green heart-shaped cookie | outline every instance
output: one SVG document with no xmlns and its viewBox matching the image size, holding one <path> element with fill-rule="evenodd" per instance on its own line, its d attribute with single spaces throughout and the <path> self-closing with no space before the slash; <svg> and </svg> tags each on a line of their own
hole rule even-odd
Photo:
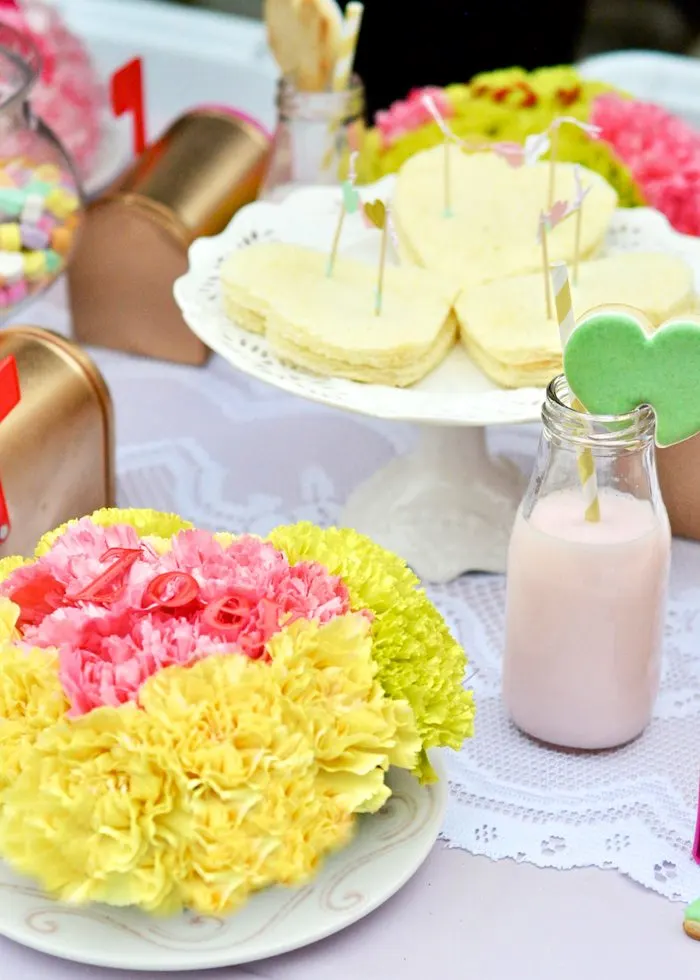
<svg viewBox="0 0 700 980">
<path fill-rule="evenodd" d="M 651 405 L 656 415 L 656 441 L 659 446 L 668 446 L 682 441 L 700 432 L 700 319 L 689 316 L 668 321 L 652 333 L 639 312 L 629 307 L 595 311 L 583 318 L 574 331 L 564 350 L 564 369 L 570 388 L 590 413 L 615 415 L 630 412 L 644 404 Z"/>
</svg>

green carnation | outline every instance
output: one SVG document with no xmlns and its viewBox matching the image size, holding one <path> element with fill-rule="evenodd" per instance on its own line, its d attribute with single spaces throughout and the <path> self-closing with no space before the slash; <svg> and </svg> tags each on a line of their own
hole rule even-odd
<svg viewBox="0 0 700 980">
<path fill-rule="evenodd" d="M 545 131 L 556 117 L 566 115 L 585 121 L 589 119 L 594 98 L 613 89 L 604 83 L 584 79 L 570 66 L 557 66 L 528 73 L 518 67 L 476 75 L 469 84 L 449 85 L 444 92 L 454 112 L 448 121 L 453 133 L 467 141 L 493 141 L 524 142 L 527 136 Z M 630 171 L 605 142 L 594 140 L 572 126 L 561 127 L 558 143 L 558 160 L 581 164 L 603 176 L 616 189 L 621 207 L 634 207 L 645 203 L 643 196 Z M 383 146 L 380 132 L 376 129 L 367 130 L 362 144 L 358 164 L 358 177 L 361 183 L 376 181 L 387 174 L 397 172 L 409 158 L 419 152 L 440 144 L 444 138 L 436 123 L 430 122 L 404 135 L 389 146 Z"/>
<path fill-rule="evenodd" d="M 473 735 L 474 706 L 472 693 L 462 687 L 466 665 L 466 654 L 451 635 L 444 621 L 419 584 L 419 580 L 402 560 L 353 530 L 333 528 L 325 530 L 308 523 L 275 528 L 268 540 L 285 553 L 291 564 L 306 560 L 317 561 L 343 580 L 349 591 L 353 610 L 368 609 L 373 612 L 373 656 L 378 666 L 378 677 L 386 693 L 395 700 L 408 700 L 413 710 L 422 744 L 422 749 L 416 773 L 423 782 L 436 778 L 427 756 L 427 749 L 444 745 L 458 750 L 464 739 Z"/>
</svg>

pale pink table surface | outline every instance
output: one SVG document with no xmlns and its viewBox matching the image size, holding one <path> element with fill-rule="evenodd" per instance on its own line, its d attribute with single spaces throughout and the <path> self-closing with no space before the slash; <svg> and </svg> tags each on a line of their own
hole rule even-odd
<svg viewBox="0 0 700 980">
<path fill-rule="evenodd" d="M 687 939 L 682 932 L 682 907 L 641 889 L 612 871 L 584 870 L 560 872 L 504 861 L 496 863 L 437 845 L 423 868 L 399 894 L 362 922 L 305 950 L 238 968 L 166 975 L 184 980 L 378 980 L 433 978 L 441 980 L 648 980 L 696 980 L 700 975 L 700 944 Z M 148 974 L 98 969 L 53 959 L 0 938 L 0 979 L 5 980 L 139 980 Z"/>
</svg>

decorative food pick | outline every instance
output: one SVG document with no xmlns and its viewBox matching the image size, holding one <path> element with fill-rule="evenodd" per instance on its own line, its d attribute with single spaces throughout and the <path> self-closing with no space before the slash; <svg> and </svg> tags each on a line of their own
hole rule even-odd
<svg viewBox="0 0 700 980">
<path fill-rule="evenodd" d="M 577 164 L 574 171 L 575 195 L 571 202 L 561 200 L 553 203 L 548 212 L 541 212 L 538 227 L 538 241 L 541 245 L 547 317 L 552 317 L 552 308 L 550 291 L 549 260 L 547 234 L 563 221 L 575 213 L 577 217 L 577 223 L 575 235 L 574 254 L 575 282 L 577 282 L 581 234 L 580 217 L 583 201 L 590 188 L 584 189 L 581 181 L 580 168 Z"/>
<path fill-rule="evenodd" d="M 0 423 L 6 418 L 19 402 L 21 397 L 19 378 L 16 362 L 14 356 L 9 356 L 0 361 Z M 9 511 L 1 481 L 0 484 L 0 542 L 4 542 L 8 537 L 11 527 Z"/>
<path fill-rule="evenodd" d="M 532 134 L 526 137 L 524 144 L 513 142 L 499 142 L 482 144 L 480 148 L 489 150 L 502 158 L 512 167 L 516 169 L 525 165 L 531 166 L 538 162 L 546 154 L 550 147 L 549 133 L 545 132 L 537 134 Z"/>
<path fill-rule="evenodd" d="M 581 239 L 583 208 L 584 201 L 591 189 L 590 185 L 584 186 L 581 179 L 581 169 L 578 164 L 574 170 L 574 179 L 576 188 L 575 197 L 572 204 L 576 217 L 573 270 L 573 281 L 576 286 L 578 283 L 579 265 L 580 261 Z"/>
<path fill-rule="evenodd" d="M 550 273 L 550 267 L 547 236 L 548 232 L 548 219 L 543 211 L 540 215 L 538 231 L 538 240 L 540 244 L 542 252 L 542 270 L 544 285 L 546 314 L 548 319 L 552 318 L 553 314 L 551 292 Z"/>
<path fill-rule="evenodd" d="M 356 167 L 357 152 L 352 152 L 350 159 L 348 178 L 341 185 L 341 200 L 339 214 L 327 267 L 327 276 L 332 276 L 334 269 L 345 216 L 347 214 L 351 215 L 358 212 L 361 207 L 361 201 L 358 192 L 355 187 L 356 175 L 355 165 Z"/>
<path fill-rule="evenodd" d="M 552 270 L 552 281 L 562 348 L 564 350 L 575 328 L 575 319 L 569 279 L 566 264 L 558 262 Z M 590 522 L 600 522 L 600 507 L 594 457 L 591 450 L 587 448 L 577 453 L 577 466 L 585 503 L 585 521 Z M 576 412 L 585 413 L 585 409 L 579 400 L 574 397 L 571 406 Z"/>
<path fill-rule="evenodd" d="M 382 232 L 380 254 L 378 278 L 375 301 L 375 315 L 380 315 L 382 310 L 383 296 L 384 274 L 386 262 L 386 251 L 389 221 L 388 209 L 382 200 L 377 200 L 364 204 L 364 213 L 372 224 Z"/>
<path fill-rule="evenodd" d="M 433 98 L 426 93 L 421 99 L 438 126 L 443 136 L 443 192 L 444 198 L 443 217 L 453 217 L 451 180 L 450 163 L 450 145 L 454 143 L 464 146 L 464 141 L 459 140 L 446 123 L 437 107 Z"/>
<path fill-rule="evenodd" d="M 144 92 L 142 59 L 138 57 L 132 60 L 116 71 L 111 78 L 110 86 L 111 104 L 115 116 L 121 116 L 128 113 L 132 115 L 132 143 L 134 156 L 139 157 L 143 152 L 146 146 L 146 129 L 144 103 Z"/>
<path fill-rule="evenodd" d="M 555 199 L 556 169 L 558 153 L 559 131 L 562 125 L 572 125 L 584 132 L 592 139 L 598 139 L 602 133 L 599 126 L 583 122 L 573 116 L 562 116 L 553 120 L 548 128 L 550 139 L 549 176 L 547 207 L 551 209 Z"/>
<path fill-rule="evenodd" d="M 674 445 L 700 432 L 700 318 L 690 315 L 667 321 L 652 333 L 649 321 L 637 310 L 630 307 L 595 311 L 583 318 L 572 335 L 564 352 L 564 367 L 569 386 L 590 413 L 602 415 L 619 415 L 629 413 L 646 403 L 654 409 L 656 417 L 656 442 L 659 447 Z"/>
</svg>

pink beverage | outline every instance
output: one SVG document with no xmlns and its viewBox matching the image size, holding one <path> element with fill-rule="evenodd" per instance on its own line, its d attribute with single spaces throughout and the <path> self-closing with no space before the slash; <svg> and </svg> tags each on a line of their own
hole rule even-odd
<svg viewBox="0 0 700 980">
<path fill-rule="evenodd" d="M 592 523 L 585 521 L 581 493 L 574 489 L 561 489 L 537 501 L 529 518 L 517 514 L 509 549 L 506 636 L 504 668 L 504 698 L 511 717 L 522 730 L 548 743 L 584 749 L 601 749 L 623 744 L 641 734 L 650 719 L 659 683 L 665 605 L 670 559 L 670 529 L 663 513 L 657 515 L 649 502 L 611 489 L 600 490 L 601 521 Z"/>
<path fill-rule="evenodd" d="M 542 411 L 543 431 L 535 470 L 513 528 L 508 557 L 503 697 L 512 720 L 525 732 L 545 742 L 577 749 L 604 749 L 624 744 L 639 735 L 650 721 L 659 684 L 663 630 L 670 561 L 670 527 L 658 487 L 654 442 L 655 418 L 647 406 L 625 416 L 605 417 L 587 415 L 572 409 L 566 380 L 562 375 L 550 384 Z M 601 519 L 588 511 L 578 467 L 583 458 L 593 465 Z"/>
</svg>

